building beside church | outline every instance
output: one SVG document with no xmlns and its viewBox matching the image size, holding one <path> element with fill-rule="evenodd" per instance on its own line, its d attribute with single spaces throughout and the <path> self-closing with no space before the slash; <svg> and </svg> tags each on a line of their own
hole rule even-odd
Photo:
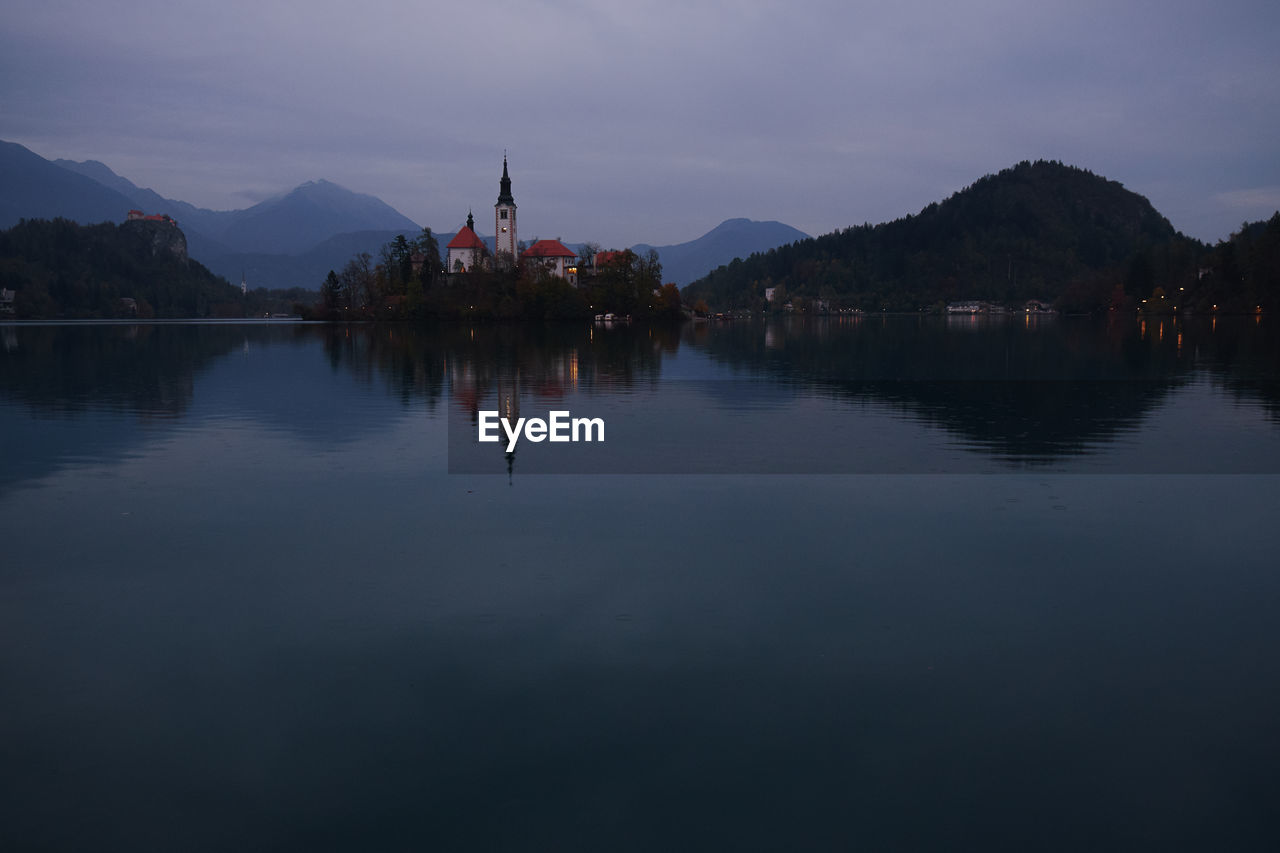
<svg viewBox="0 0 1280 853">
<path fill-rule="evenodd" d="M 521 262 L 527 266 L 536 264 L 555 276 L 566 279 L 570 284 L 577 284 L 576 254 L 557 240 L 539 240 L 524 250 L 520 256 Z"/>
</svg>

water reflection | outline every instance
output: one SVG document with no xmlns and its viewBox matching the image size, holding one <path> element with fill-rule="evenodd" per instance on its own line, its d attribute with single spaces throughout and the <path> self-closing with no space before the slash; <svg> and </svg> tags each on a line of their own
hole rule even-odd
<svg viewBox="0 0 1280 853">
<path fill-rule="evenodd" d="M 0 503 L 8 528 L 0 605 L 0 683 L 8 684 L 4 836 L 12 849 L 482 849 L 663 848 L 673 826 L 698 849 L 950 847 L 1217 849 L 1271 849 L 1271 813 L 1238 805 L 1275 802 L 1276 643 L 1275 477 L 514 477 L 444 476 L 445 424 L 484 405 L 524 416 L 581 405 L 646 429 L 638 462 L 693 446 L 722 449 L 741 464 L 791 454 L 831 469 L 854 433 L 866 452 L 932 454 L 940 465 L 1000 466 L 1076 458 L 1133 443 L 1166 454 L 1181 436 L 1197 454 L 1220 419 L 1243 449 L 1274 446 L 1274 343 L 1264 332 L 1167 328 L 1013 322 L 976 328 L 881 316 L 857 322 L 701 325 L 663 334 L 641 329 L 450 327 L 9 328 L 0 362 L 0 432 L 7 445 Z M 523 446 L 509 459 L 494 451 L 494 473 L 537 471 L 538 457 Z M 797 424 L 806 444 L 786 447 Z"/>
<path fill-rule="evenodd" d="M 52 416 L 69 416 L 95 409 L 128 412 L 143 418 L 178 418 L 188 409 L 194 392 L 194 378 L 212 363 L 227 356 L 247 332 L 219 326 L 122 324 L 118 325 L 56 325 L 4 328 L 4 357 L 0 361 L 0 394 L 26 404 L 34 413 Z"/>
<path fill-rule="evenodd" d="M 182 324 L 3 326 L 0 397 L 27 415 L 9 414 L 30 452 L 5 469 L 2 482 L 39 475 L 69 456 L 111 458 L 188 421 L 240 417 L 324 448 L 372 436 L 395 410 L 421 405 L 433 418 L 447 399 L 451 460 L 459 470 L 513 470 L 514 457 L 469 445 L 480 411 L 497 410 L 511 418 L 571 408 L 614 413 L 611 447 L 567 470 L 660 471 L 949 470 L 941 457 L 909 461 L 923 435 L 949 435 L 949 452 L 966 459 L 1016 466 L 1052 465 L 1126 442 L 1139 443 L 1144 423 L 1173 400 L 1255 406 L 1270 425 L 1280 424 L 1280 337 L 1256 318 L 1115 318 L 1100 322 L 1012 315 L 1004 318 L 946 318 L 862 316 L 688 325 L 682 328 L 499 325 L 385 326 Z M 858 467 L 881 452 L 892 461 L 867 469 Z M 857 444 L 856 464 L 837 448 Z M 558 470 L 555 460 L 530 470 Z"/>
</svg>

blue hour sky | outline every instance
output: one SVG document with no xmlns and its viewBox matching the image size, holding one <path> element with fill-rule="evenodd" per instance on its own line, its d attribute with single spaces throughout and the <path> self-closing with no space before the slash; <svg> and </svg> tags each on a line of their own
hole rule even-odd
<svg viewBox="0 0 1280 853">
<path fill-rule="evenodd" d="M 694 238 L 730 216 L 781 220 L 812 234 L 905 216 L 1021 159 L 1056 159 L 1092 170 L 1148 197 L 1181 231 L 1211 242 L 1280 208 L 1280 3 L 1194 0 L 1040 2 L 901 0 L 897 2 L 706 2 L 553 0 L 506 2 L 152 2 L 111 3 L 8 0 L 0 27 L 0 139 L 21 143 L 47 158 L 98 159 L 137 184 L 207 208 L 240 208 L 321 177 L 378 196 L 421 224 L 449 231 L 496 201 L 503 151 L 508 150 L 522 238 L 552 237 L 614 245 L 675 243 Z"/>
</svg>

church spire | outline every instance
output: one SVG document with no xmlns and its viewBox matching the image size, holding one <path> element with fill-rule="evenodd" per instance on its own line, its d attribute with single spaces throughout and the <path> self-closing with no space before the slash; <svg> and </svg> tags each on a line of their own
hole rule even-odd
<svg viewBox="0 0 1280 853">
<path fill-rule="evenodd" d="M 466 226 L 469 229 L 474 230 L 474 219 L 471 211 L 469 210 Z"/>
<path fill-rule="evenodd" d="M 500 183 L 500 193 L 495 208 L 495 243 L 494 254 L 499 257 L 507 256 L 512 263 L 519 258 L 519 246 L 516 235 L 516 206 L 511 191 L 511 181 L 508 171 L 506 154 L 504 150 L 502 177 Z"/>
<path fill-rule="evenodd" d="M 497 203 L 498 204 L 514 205 L 514 200 L 511 191 L 511 180 L 508 173 L 507 163 L 507 159 L 504 153 L 503 172 L 500 182 L 500 192 Z"/>
</svg>

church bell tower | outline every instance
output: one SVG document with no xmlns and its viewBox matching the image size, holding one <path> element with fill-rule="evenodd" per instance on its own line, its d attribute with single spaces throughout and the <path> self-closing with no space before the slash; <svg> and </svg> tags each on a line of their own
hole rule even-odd
<svg viewBox="0 0 1280 853">
<path fill-rule="evenodd" d="M 518 260 L 518 242 L 516 234 L 516 207 L 511 191 L 511 182 L 508 172 L 506 157 L 504 153 L 503 171 L 500 183 L 500 191 L 495 208 L 495 255 L 505 252 L 510 255 L 512 262 Z"/>
</svg>

